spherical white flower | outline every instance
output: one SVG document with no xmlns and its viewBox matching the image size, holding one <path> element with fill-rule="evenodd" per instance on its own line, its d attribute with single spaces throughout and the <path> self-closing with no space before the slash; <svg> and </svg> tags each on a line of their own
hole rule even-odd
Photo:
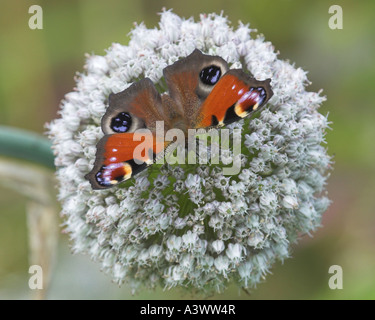
<svg viewBox="0 0 375 320">
<path fill-rule="evenodd" d="M 279 59 L 271 43 L 250 33 L 254 31 L 242 23 L 235 29 L 223 15 L 201 15 L 200 21 L 180 18 L 170 11 L 163 11 L 159 28 L 147 29 L 144 24 L 137 25 L 131 33 L 130 45 L 112 44 L 105 56 L 87 55 L 84 73 L 78 77 L 75 91 L 66 95 L 61 105 L 60 118 L 49 124 L 49 133 L 53 142 L 59 183 L 59 198 L 61 202 L 65 228 L 72 240 L 73 251 L 88 254 L 118 283 L 127 282 L 135 291 L 144 286 L 153 288 L 157 285 L 166 288 L 181 287 L 198 289 L 202 292 L 221 291 L 232 281 L 243 287 L 254 287 L 265 275 L 276 260 L 283 260 L 289 256 L 289 245 L 302 233 L 309 233 L 319 226 L 321 216 L 330 203 L 323 194 L 331 162 L 323 143 L 329 120 L 317 111 L 324 98 L 318 93 L 306 91 L 307 79 L 305 71 Z M 221 150 L 221 165 L 153 165 L 129 181 L 111 189 L 94 191 L 84 177 L 92 167 L 95 159 L 96 144 L 103 135 L 100 126 L 101 119 L 108 105 L 108 94 L 122 91 L 141 78 L 149 77 L 161 93 L 166 90 L 162 77 L 163 68 L 186 56 L 196 48 L 207 54 L 220 55 L 234 68 L 241 68 L 261 81 L 269 77 L 274 95 L 265 108 L 251 119 L 245 119 L 228 126 L 229 130 L 242 129 L 240 173 L 232 176 L 223 176 L 222 167 L 233 160 L 232 150 Z"/>
</svg>

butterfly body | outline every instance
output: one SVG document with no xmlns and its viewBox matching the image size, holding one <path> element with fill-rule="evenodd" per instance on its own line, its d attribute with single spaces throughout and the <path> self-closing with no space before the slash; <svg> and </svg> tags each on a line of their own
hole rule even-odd
<svg viewBox="0 0 375 320">
<path fill-rule="evenodd" d="M 270 79 L 259 81 L 239 69 L 230 69 L 226 61 L 220 57 L 205 55 L 198 50 L 194 50 L 189 56 L 178 61 L 162 70 L 169 91 L 161 96 L 150 79 L 145 78 L 133 84 L 122 92 L 109 95 L 109 106 L 102 120 L 101 126 L 105 136 L 98 142 L 96 158 L 93 169 L 86 177 L 94 189 L 101 189 L 108 188 L 130 178 L 154 162 L 155 157 L 168 147 L 171 142 L 164 139 L 164 133 L 171 129 L 179 129 L 187 139 L 189 129 L 220 127 L 243 118 L 264 106 L 273 94 L 270 85 Z M 147 140 L 146 147 L 142 154 L 136 152 Z"/>
</svg>

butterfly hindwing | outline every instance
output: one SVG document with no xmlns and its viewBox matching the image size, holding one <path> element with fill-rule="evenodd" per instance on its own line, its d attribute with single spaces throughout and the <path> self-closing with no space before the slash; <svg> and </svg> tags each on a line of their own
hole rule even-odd
<svg viewBox="0 0 375 320">
<path fill-rule="evenodd" d="M 175 102 L 176 106 L 180 111 L 188 128 L 192 128 L 195 119 L 202 103 L 210 93 L 215 84 L 206 81 L 202 81 L 210 72 L 217 76 L 217 80 L 219 80 L 220 76 L 226 73 L 229 68 L 227 62 L 219 56 L 212 56 L 203 54 L 202 52 L 196 49 L 188 56 L 165 68 L 163 72 L 169 91 L 169 97 Z"/>
<path fill-rule="evenodd" d="M 123 91 L 116 94 L 110 94 L 109 99 L 109 106 L 102 119 L 102 129 L 105 134 L 123 133 L 128 132 L 133 132 L 141 128 L 147 128 L 152 131 L 155 131 L 155 127 L 156 121 L 167 121 L 163 111 L 161 97 L 150 78 L 145 78 L 137 82 L 136 82 Z M 118 120 L 116 124 L 116 116 Z"/>
</svg>

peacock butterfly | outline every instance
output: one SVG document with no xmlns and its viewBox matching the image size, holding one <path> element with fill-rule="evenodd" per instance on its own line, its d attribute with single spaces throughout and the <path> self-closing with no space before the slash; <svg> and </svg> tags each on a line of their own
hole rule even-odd
<svg viewBox="0 0 375 320">
<path fill-rule="evenodd" d="M 190 129 L 194 129 L 214 127 L 220 127 L 250 115 L 264 106 L 273 95 L 269 79 L 260 82 L 240 69 L 229 69 L 228 63 L 222 57 L 206 55 L 197 49 L 188 56 L 165 68 L 163 73 L 169 92 L 160 95 L 150 78 L 145 78 L 133 84 L 123 91 L 109 96 L 109 106 L 101 121 L 102 130 L 105 135 L 98 143 L 95 163 L 92 171 L 85 176 L 90 182 L 93 189 L 103 189 L 111 187 L 132 177 L 154 162 L 154 156 L 165 150 L 170 142 L 164 141 L 164 137 L 157 136 L 156 123 L 162 121 L 165 131 L 176 127 L 186 133 Z M 134 152 L 146 135 L 139 132 L 141 128 L 148 129 L 152 143 L 148 152 L 144 152 L 143 156 L 135 159 Z"/>
</svg>

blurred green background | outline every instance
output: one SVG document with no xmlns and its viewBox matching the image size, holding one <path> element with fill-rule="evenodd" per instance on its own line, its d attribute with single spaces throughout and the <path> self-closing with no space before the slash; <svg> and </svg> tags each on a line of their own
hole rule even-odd
<svg viewBox="0 0 375 320">
<path fill-rule="evenodd" d="M 42 133 L 44 124 L 55 118 L 60 100 L 75 86 L 74 76 L 77 71 L 82 71 L 86 52 L 103 55 L 112 42 L 128 43 L 128 34 L 134 23 L 144 21 L 149 28 L 157 25 L 162 7 L 173 8 L 175 13 L 187 18 L 193 15 L 197 21 L 200 13 L 223 12 L 236 27 L 239 19 L 260 31 L 280 52 L 279 58 L 288 59 L 309 72 L 308 76 L 312 84 L 308 89 L 314 92 L 322 88 L 328 99 L 320 110 L 324 114 L 329 113 L 329 120 L 333 122 L 327 136 L 329 151 L 335 158 L 334 170 L 328 184 L 329 197 L 334 201 L 323 219 L 323 226 L 311 238 L 306 236 L 294 247 L 292 259 L 275 265 L 272 274 L 248 296 L 233 286 L 222 295 L 212 297 L 222 299 L 375 299 L 375 115 L 374 100 L 375 68 L 374 59 L 375 1 L 336 1 L 266 0 L 211 0 L 167 1 L 145 0 L 79 0 L 49 1 L 1 0 L 0 21 L 0 124 L 22 128 Z M 99 270 L 99 266 L 84 256 L 70 254 L 68 235 L 60 235 L 57 255 L 48 298 L 68 299 L 116 298 L 155 299 L 192 298 L 176 290 L 148 292 L 132 297 L 126 285 L 120 288 Z M 25 208 L 26 199 L 14 191 L 0 186 L 0 299 L 28 299 L 32 295 L 28 285 L 28 244 Z M 331 265 L 341 265 L 344 276 L 344 290 L 330 290 L 328 286 L 328 270 Z M 343 6 L 343 30 L 331 30 L 328 25 L 329 16 L 328 9 L 333 3 Z M 29 8 L 33 3 L 43 7 L 43 30 L 29 30 Z"/>
</svg>

